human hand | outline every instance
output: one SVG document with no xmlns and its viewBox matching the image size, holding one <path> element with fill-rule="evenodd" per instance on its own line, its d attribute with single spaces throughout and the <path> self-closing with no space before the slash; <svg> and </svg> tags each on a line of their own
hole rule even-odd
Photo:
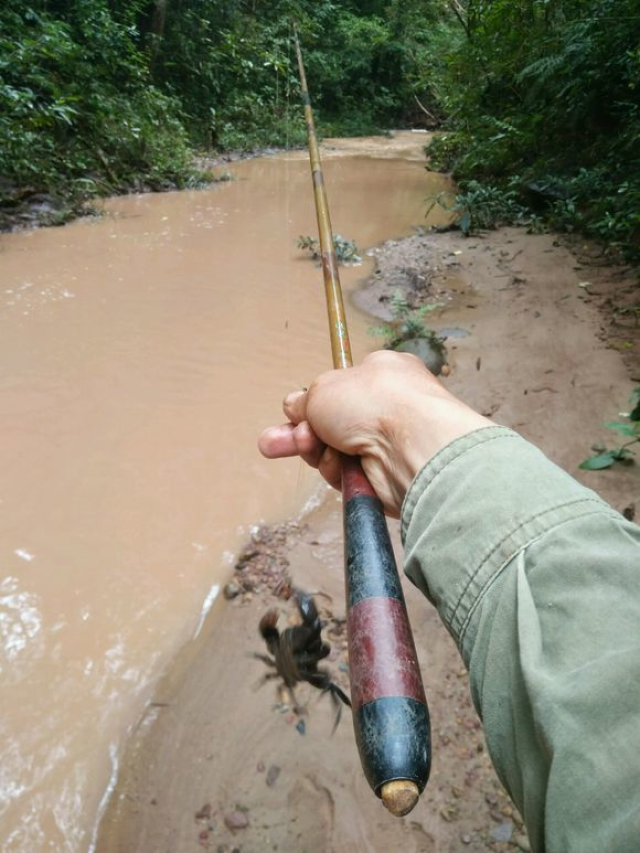
<svg viewBox="0 0 640 853">
<path fill-rule="evenodd" d="M 294 392 L 285 398 L 283 408 L 289 423 L 265 429 L 257 445 L 266 458 L 298 456 L 314 468 L 335 488 L 341 489 L 341 453 L 359 456 L 365 473 L 389 516 L 398 517 L 406 492 L 414 477 L 427 461 L 454 439 L 492 423 L 449 393 L 415 356 L 387 351 L 381 351 L 368 355 L 358 367 L 323 373 L 314 381 L 307 392 Z"/>
</svg>

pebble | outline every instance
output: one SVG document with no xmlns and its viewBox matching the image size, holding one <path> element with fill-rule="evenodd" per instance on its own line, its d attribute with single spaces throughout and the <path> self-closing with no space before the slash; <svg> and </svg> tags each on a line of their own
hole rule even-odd
<svg viewBox="0 0 640 853">
<path fill-rule="evenodd" d="M 194 814 L 195 820 L 207 820 L 211 817 L 212 811 L 211 804 L 207 802 Z"/>
<path fill-rule="evenodd" d="M 281 768 L 276 765 L 271 765 L 267 773 L 266 780 L 267 786 L 272 787 L 274 786 L 281 772 Z"/>
<path fill-rule="evenodd" d="M 296 729 L 300 734 L 304 736 L 306 733 L 306 726 L 305 721 L 301 719 L 296 725 Z"/>
<path fill-rule="evenodd" d="M 235 566 L 235 571 L 241 571 L 245 569 L 251 560 L 252 560 L 256 557 L 260 556 L 260 552 L 253 550 L 255 551 L 245 552 Z"/>
<path fill-rule="evenodd" d="M 516 835 L 512 841 L 525 853 L 530 853 L 531 848 L 530 843 L 528 839 L 525 835 Z"/>
<path fill-rule="evenodd" d="M 413 338 L 405 340 L 394 349 L 399 352 L 404 352 L 413 354 L 420 358 L 428 369 L 437 376 L 442 372 L 442 368 L 445 363 L 444 351 L 441 344 L 439 345 L 428 339 L 422 338 Z"/>
<path fill-rule="evenodd" d="M 452 822 L 458 818 L 459 811 L 457 807 L 453 805 L 447 805 L 440 809 L 440 814 L 443 819 L 448 822 Z"/>
<path fill-rule="evenodd" d="M 225 815 L 224 822 L 227 828 L 232 831 L 244 829 L 249 825 L 249 821 L 247 815 L 240 811 L 234 811 Z"/>
<path fill-rule="evenodd" d="M 513 823 L 510 821 L 506 821 L 490 832 L 492 840 L 499 842 L 508 842 L 511 840 L 513 833 Z"/>
<path fill-rule="evenodd" d="M 466 845 L 471 844 L 472 838 L 469 834 L 463 834 L 460 837 L 461 842 Z"/>
<path fill-rule="evenodd" d="M 235 598 L 242 592 L 241 587 L 237 584 L 233 582 L 229 582 L 223 587 L 223 592 L 225 599 L 230 600 Z"/>
<path fill-rule="evenodd" d="M 260 761 L 259 761 L 256 767 L 257 772 L 262 773 L 265 771 L 265 766 L 264 762 Z"/>
</svg>

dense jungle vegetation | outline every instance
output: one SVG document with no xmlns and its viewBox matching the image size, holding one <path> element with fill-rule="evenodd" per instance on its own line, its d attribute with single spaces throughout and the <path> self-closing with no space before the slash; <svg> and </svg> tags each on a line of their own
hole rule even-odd
<svg viewBox="0 0 640 853">
<path fill-rule="evenodd" d="M 637 0 L 4 0 L 0 9 L 0 192 L 5 209 L 39 193 L 78 199 L 139 186 L 157 189 L 194 183 L 193 153 L 302 143 L 303 131 L 291 34 L 293 20 L 300 31 L 320 131 L 335 134 L 362 134 L 400 126 L 439 126 L 443 133 L 430 151 L 435 163 L 454 172 L 462 186 L 457 208 L 478 222 L 520 217 L 524 206 L 536 206 L 559 227 L 579 229 L 614 242 L 636 255 L 640 232 L 640 8 Z"/>
</svg>

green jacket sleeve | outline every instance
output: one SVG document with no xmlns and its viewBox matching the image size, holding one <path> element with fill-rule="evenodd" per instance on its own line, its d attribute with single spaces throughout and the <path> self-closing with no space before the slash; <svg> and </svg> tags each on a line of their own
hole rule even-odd
<svg viewBox="0 0 640 853">
<path fill-rule="evenodd" d="M 482 720 L 490 753 L 499 777 L 523 815 L 535 853 L 637 853 L 640 849 L 640 529 L 548 460 L 539 450 L 509 429 L 489 426 L 451 443 L 421 470 L 407 494 L 401 518 L 407 574 L 435 605 L 457 644 L 469 671 L 473 700 Z"/>
</svg>

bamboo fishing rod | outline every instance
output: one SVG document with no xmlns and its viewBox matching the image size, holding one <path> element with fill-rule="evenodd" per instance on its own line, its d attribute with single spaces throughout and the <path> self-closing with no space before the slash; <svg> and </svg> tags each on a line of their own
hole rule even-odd
<svg viewBox="0 0 640 853">
<path fill-rule="evenodd" d="M 342 469 L 348 650 L 354 731 L 364 773 L 372 789 L 394 815 L 401 816 L 413 810 L 428 779 L 431 759 L 429 714 L 404 598 L 382 504 L 372 488 L 357 457 L 342 456 Z M 347 369 L 353 364 L 323 173 L 298 32 L 294 34 L 306 124 L 334 369 Z"/>
</svg>

